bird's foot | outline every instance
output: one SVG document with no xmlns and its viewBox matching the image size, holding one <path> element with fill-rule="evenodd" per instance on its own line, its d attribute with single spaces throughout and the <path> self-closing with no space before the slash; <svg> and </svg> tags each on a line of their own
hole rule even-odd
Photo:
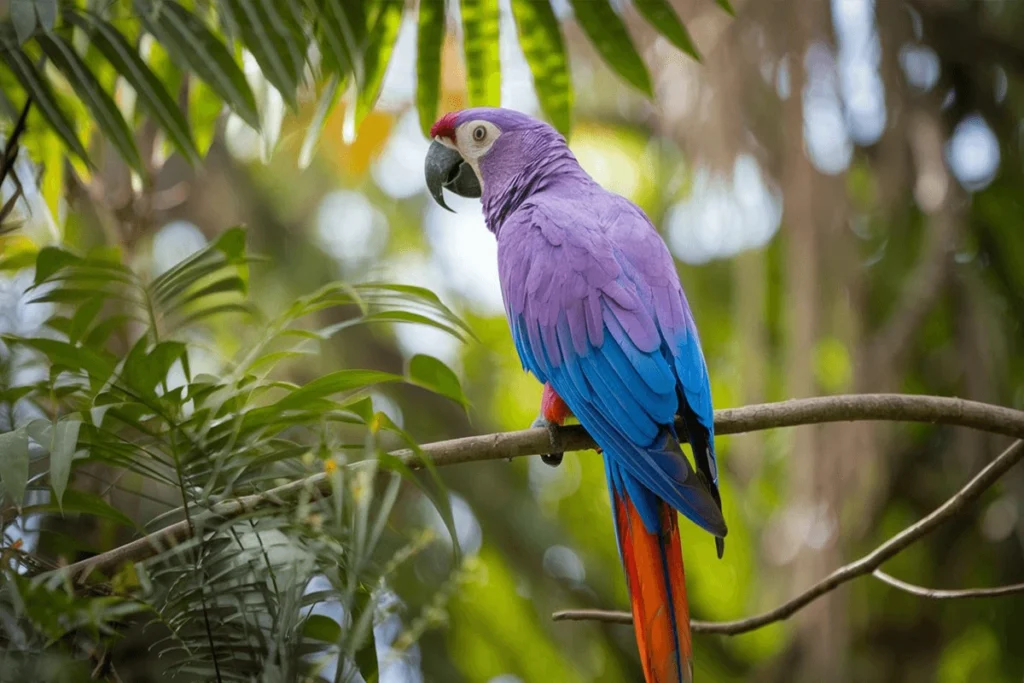
<svg viewBox="0 0 1024 683">
<path fill-rule="evenodd" d="M 550 466 L 555 467 L 559 466 L 563 460 L 564 452 L 558 450 L 561 444 L 558 424 L 548 420 L 541 413 L 534 421 L 531 425 L 532 428 L 544 428 L 548 430 L 550 443 L 554 452 L 545 454 L 541 454 L 541 458 L 544 463 Z"/>
</svg>

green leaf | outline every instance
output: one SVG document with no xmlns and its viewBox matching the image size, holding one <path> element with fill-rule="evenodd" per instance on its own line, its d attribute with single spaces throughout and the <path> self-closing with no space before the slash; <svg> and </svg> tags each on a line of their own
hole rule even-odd
<svg viewBox="0 0 1024 683">
<path fill-rule="evenodd" d="M 187 65 L 192 72 L 210 86 L 247 124 L 258 130 L 260 126 L 258 111 L 253 94 L 241 69 L 225 45 L 206 26 L 200 19 L 173 0 L 134 0 L 135 7 L 146 28 L 179 63 Z"/>
<path fill-rule="evenodd" d="M 387 1 L 378 5 L 378 13 L 370 34 L 369 46 L 364 56 L 364 81 L 361 85 L 357 99 L 355 120 L 358 127 L 377 100 L 401 25 L 404 2 Z"/>
<path fill-rule="evenodd" d="M 428 355 L 418 354 L 411 359 L 409 369 L 409 377 L 413 383 L 460 403 L 464 406 L 468 406 L 468 400 L 464 394 L 457 376 L 454 372 L 438 359 Z"/>
<path fill-rule="evenodd" d="M 565 47 L 557 18 L 547 0 L 512 0 L 512 10 L 524 55 L 532 73 L 534 85 L 541 108 L 556 129 L 565 134 L 569 133 L 573 96 Z"/>
<path fill-rule="evenodd" d="M 35 30 L 37 23 L 37 17 L 34 5 L 34 0 L 11 0 L 10 9 L 10 18 L 13 24 L 18 44 L 22 44 L 30 38 Z"/>
<path fill-rule="evenodd" d="M 14 403 L 16 402 L 33 391 L 34 387 L 30 386 L 22 386 L 18 387 L 10 387 L 0 390 L 0 401 L 7 403 Z"/>
<path fill-rule="evenodd" d="M 82 259 L 76 255 L 59 247 L 47 246 L 40 250 L 37 256 L 34 282 L 37 285 L 47 280 L 67 265 L 82 263 Z"/>
<path fill-rule="evenodd" d="M 375 417 L 380 427 L 400 436 L 423 464 L 433 483 L 433 487 L 421 482 L 402 460 L 388 453 L 380 453 L 378 457 L 380 464 L 386 468 L 397 472 L 407 479 L 415 483 L 428 497 L 434 505 L 446 528 L 450 537 L 456 562 L 458 562 L 462 552 L 455 524 L 450 498 L 431 457 L 423 451 L 410 434 L 396 424 L 384 413 L 377 413 Z"/>
<path fill-rule="evenodd" d="M 43 338 L 20 338 L 6 337 L 7 342 L 24 345 L 43 353 L 53 365 L 59 365 L 76 371 L 80 370 L 101 381 L 105 381 L 113 371 L 114 365 L 108 357 L 86 347 L 80 347 L 58 340 Z"/>
<path fill-rule="evenodd" d="M 690 35 L 667 0 L 634 0 L 634 6 L 660 34 L 685 53 L 700 61 L 701 57 L 694 44 Z"/>
<path fill-rule="evenodd" d="M 158 384 L 166 379 L 173 364 L 184 356 L 186 348 L 183 343 L 175 341 L 159 342 L 152 350 L 147 352 L 148 342 L 144 335 L 129 351 L 122 370 L 122 378 L 127 386 L 145 396 L 153 396 Z"/>
<path fill-rule="evenodd" d="M 37 253 L 28 249 L 16 251 L 10 256 L 0 259 L 0 271 L 18 271 L 33 265 L 37 257 Z"/>
<path fill-rule="evenodd" d="M 39 20 L 39 24 L 44 31 L 48 32 L 52 31 L 55 26 L 57 17 L 57 0 L 35 0 L 36 12 Z"/>
<path fill-rule="evenodd" d="M 83 161 L 91 165 L 86 151 L 75 132 L 74 126 L 58 104 L 55 96 L 42 74 L 35 68 L 27 55 L 11 41 L 0 34 L 0 58 L 12 72 L 24 88 L 43 117 L 70 150 Z"/>
<path fill-rule="evenodd" d="M 354 75 L 357 86 L 364 82 L 364 75 L 362 57 L 362 47 L 365 39 L 366 27 L 364 0 L 308 0 L 317 18 L 318 24 L 318 43 L 322 51 L 325 70 L 337 76 L 343 81 L 350 74 Z"/>
<path fill-rule="evenodd" d="M 732 6 L 729 0 L 716 0 L 716 4 L 720 7 L 730 15 L 735 17 L 735 10 Z"/>
<path fill-rule="evenodd" d="M 305 61 L 305 40 L 293 0 L 225 0 L 224 6 L 232 15 L 246 47 L 252 54 L 267 79 L 281 94 L 284 99 L 293 109 L 297 105 L 296 92 L 302 78 Z"/>
<path fill-rule="evenodd" d="M 99 323 L 88 333 L 83 341 L 83 345 L 89 348 L 103 348 L 112 333 L 121 328 L 133 319 L 132 316 L 122 315 L 113 315 Z"/>
<path fill-rule="evenodd" d="M 156 377 L 155 385 L 160 382 L 166 380 L 174 363 L 180 360 L 183 364 L 187 362 L 187 349 L 185 344 L 175 341 L 166 341 L 158 343 L 148 354 L 146 362 L 149 381 Z"/>
<path fill-rule="evenodd" d="M 129 165 L 142 176 L 146 173 L 132 133 L 112 98 L 104 90 L 90 69 L 67 41 L 57 34 L 39 35 L 36 40 L 50 60 L 69 82 L 79 97 L 89 110 L 100 129 Z"/>
<path fill-rule="evenodd" d="M 363 679 L 369 683 L 374 683 L 378 680 L 379 670 L 379 663 L 375 640 L 375 635 L 372 625 L 372 617 L 369 617 L 371 625 L 366 631 L 363 639 L 355 653 L 354 658 L 357 667 Z M 362 608 L 372 613 L 374 607 L 371 601 L 367 599 L 367 604 Z"/>
<path fill-rule="evenodd" d="M 38 505 L 28 506 L 22 511 L 26 514 L 35 513 L 87 514 L 96 517 L 110 520 L 122 525 L 133 528 L 137 525 L 126 515 L 112 506 L 97 495 L 72 489 L 66 492 L 60 505 L 52 502 Z"/>
<path fill-rule="evenodd" d="M 299 156 L 298 163 L 300 169 L 306 168 L 311 161 L 329 115 L 337 103 L 343 90 L 341 78 L 338 74 L 333 74 L 321 93 L 312 119 L 306 130 Z"/>
<path fill-rule="evenodd" d="M 225 107 L 222 98 L 209 85 L 193 74 L 188 74 L 184 77 L 187 83 L 187 115 L 193 130 L 194 137 L 198 151 L 204 159 L 207 155 L 215 137 L 218 122 Z"/>
<path fill-rule="evenodd" d="M 97 321 L 99 313 L 106 301 L 104 297 L 100 295 L 95 295 L 87 300 L 78 307 L 70 321 L 66 334 L 72 343 L 78 342 L 87 331 L 90 325 Z"/>
<path fill-rule="evenodd" d="M 79 431 L 82 423 L 80 419 L 74 418 L 66 418 L 59 421 L 52 429 L 51 440 L 49 449 L 50 465 L 50 482 L 58 504 L 61 505 L 70 476 L 73 457 L 77 444 Z"/>
<path fill-rule="evenodd" d="M 605 62 L 625 80 L 649 97 L 654 96 L 647 68 L 636 49 L 622 19 L 613 9 L 607 0 L 570 0 L 574 11 L 576 20 Z"/>
<path fill-rule="evenodd" d="M 26 432 L 20 429 L 9 433 L 0 434 L 0 478 L 11 501 L 20 509 L 24 498 L 29 470 L 29 463 L 28 440 Z"/>
<path fill-rule="evenodd" d="M 220 252 L 225 256 L 229 263 L 239 263 L 243 261 L 245 257 L 246 233 L 244 229 L 240 227 L 232 227 L 222 233 L 213 244 L 213 248 Z"/>
<path fill-rule="evenodd" d="M 429 136 L 429 130 L 436 119 L 440 93 L 441 59 L 442 48 L 445 34 L 445 0 L 421 0 L 419 8 L 417 46 L 417 107 L 420 123 L 424 136 Z"/>
<path fill-rule="evenodd" d="M 115 69 L 119 75 L 125 78 L 136 91 L 139 105 L 153 117 L 171 141 L 190 163 L 197 164 L 201 160 L 187 120 L 175 100 L 161 81 L 124 37 L 110 24 L 91 14 L 76 12 L 68 12 L 64 15 L 68 21 L 89 34 L 91 42 Z"/>
<path fill-rule="evenodd" d="M 403 377 L 390 373 L 369 370 L 347 369 L 333 372 L 310 382 L 283 398 L 274 405 L 275 409 L 279 411 L 300 408 L 314 400 L 342 392 L 367 387 L 375 384 L 400 381 Z"/>
<path fill-rule="evenodd" d="M 262 355 L 250 363 L 245 369 L 246 372 L 255 373 L 259 371 L 264 371 L 269 372 L 281 362 L 285 360 L 303 357 L 307 357 L 315 353 L 311 351 L 278 351 Z"/>
<path fill-rule="evenodd" d="M 230 313 L 236 313 L 248 316 L 254 317 L 258 315 L 257 309 L 249 302 L 235 302 L 202 308 L 190 314 L 181 320 L 179 327 L 185 327 L 204 319 L 218 315 Z"/>
<path fill-rule="evenodd" d="M 470 106 L 500 106 L 501 82 L 499 44 L 499 0 L 462 0 L 461 11 L 463 31 L 463 45 L 466 63 L 469 101 Z"/>
<path fill-rule="evenodd" d="M 353 619 L 350 636 L 352 640 L 350 647 L 355 648 L 351 654 L 362 677 L 368 683 L 376 683 L 379 673 L 378 669 L 379 665 L 376 651 L 375 636 L 373 628 L 373 616 L 375 609 L 375 602 L 373 592 L 362 588 L 355 594 L 352 607 Z"/>
<path fill-rule="evenodd" d="M 207 285 L 188 295 L 182 303 L 183 305 L 195 302 L 206 297 L 218 294 L 233 293 L 245 295 L 247 284 L 244 279 L 236 275 L 228 275 Z"/>
<path fill-rule="evenodd" d="M 360 291 L 373 292 L 379 290 L 393 292 L 400 294 L 406 295 L 411 298 L 421 299 L 436 304 L 442 303 L 439 297 L 432 291 L 426 288 L 419 286 L 389 283 L 365 283 L 353 286 L 355 291 Z"/>
<path fill-rule="evenodd" d="M 360 320 L 363 324 L 384 322 L 393 323 L 421 324 L 445 331 L 461 341 L 465 341 L 462 330 L 456 326 L 447 324 L 430 317 L 413 312 L 397 310 L 390 310 L 373 313 L 364 317 Z"/>
<path fill-rule="evenodd" d="M 341 627 L 336 621 L 322 614 L 312 614 L 303 622 L 303 635 L 308 638 L 324 643 L 335 644 L 339 643 L 341 639 Z"/>
</svg>

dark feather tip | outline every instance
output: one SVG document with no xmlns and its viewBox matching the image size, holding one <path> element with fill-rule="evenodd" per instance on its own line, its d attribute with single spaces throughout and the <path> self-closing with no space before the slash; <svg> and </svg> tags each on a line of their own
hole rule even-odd
<svg viewBox="0 0 1024 683">
<path fill-rule="evenodd" d="M 717 554 L 719 559 L 722 559 L 724 554 L 724 538 L 716 537 L 715 539 Z"/>
</svg>

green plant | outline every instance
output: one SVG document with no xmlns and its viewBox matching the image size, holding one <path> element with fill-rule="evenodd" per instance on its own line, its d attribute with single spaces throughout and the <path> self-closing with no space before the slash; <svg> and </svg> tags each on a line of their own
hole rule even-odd
<svg viewBox="0 0 1024 683">
<path fill-rule="evenodd" d="M 317 353 L 320 344 L 354 326 L 412 322 L 431 325 L 462 339 L 469 331 L 430 291 L 383 283 L 327 286 L 267 318 L 248 298 L 251 258 L 241 229 L 231 229 L 214 243 L 152 279 L 126 266 L 116 251 L 101 248 L 83 256 L 58 247 L 43 248 L 35 258 L 34 302 L 54 304 L 44 331 L 35 336 L 4 335 L 4 359 L 41 368 L 38 382 L 0 384 L 0 403 L 5 410 L 27 403 L 48 417 L 26 421 L 0 436 L 0 476 L 4 490 L 4 524 L 33 514 L 89 516 L 108 526 L 112 538 L 120 531 L 148 532 L 184 518 L 197 533 L 142 565 L 129 565 L 113 576 L 90 576 L 84 587 L 15 545 L 4 553 L 0 591 L 1 671 L 46 681 L 54 660 L 90 661 L 89 668 L 103 672 L 103 655 L 122 632 L 125 619 L 146 617 L 168 633 L 158 648 L 173 670 L 208 680 L 290 681 L 313 675 L 325 658 L 356 663 L 364 678 L 371 681 L 377 666 L 372 629 L 379 594 L 398 565 L 425 546 L 427 536 L 386 526 L 404 480 L 415 482 L 428 494 L 453 533 L 448 499 L 436 477 L 419 478 L 383 450 L 386 441 L 417 449 L 410 436 L 374 407 L 369 389 L 385 383 L 412 383 L 466 403 L 454 374 L 433 357 L 414 357 L 405 376 L 366 369 L 340 369 L 301 385 L 275 379 L 278 366 Z M 137 529 L 128 514 L 78 484 L 97 465 L 110 475 L 111 489 L 127 478 L 145 495 L 178 499 Z M 256 493 L 319 471 L 329 472 L 332 496 L 310 486 L 295 505 L 254 507 L 241 517 L 221 519 L 211 509 L 216 502 Z M 241 341 L 232 359 L 210 358 L 203 332 L 229 323 Z M 340 604 L 346 616 L 340 623 L 310 610 L 324 601 Z M 341 313 L 341 322 L 319 326 L 316 314 L 331 308 Z M 72 553 L 74 538 L 50 545 Z M 314 576 L 329 587 L 309 592 Z M 338 666 L 338 680 L 355 669 Z M 201 357 L 207 373 L 192 370 Z"/>
<path fill-rule="evenodd" d="M 445 0 L 304 0 L 225 0 L 213 3 L 170 0 L 116 0 L 105 3 L 46 0 L 22 0 L 10 4 L 10 16 L 0 24 L 0 114 L 13 122 L 29 97 L 46 125 L 30 135 L 56 135 L 81 164 L 90 158 L 84 140 L 96 126 L 130 166 L 145 179 L 149 162 L 141 156 L 132 132 L 144 116 L 157 125 L 174 148 L 194 164 L 207 150 L 222 104 L 262 133 L 273 147 L 281 119 L 267 116 L 266 84 L 270 84 L 293 112 L 302 100 L 319 100 L 302 147 L 305 160 L 316 143 L 328 114 L 349 87 L 353 95 L 352 113 L 357 127 L 378 98 L 404 15 L 418 11 L 417 103 L 424 134 L 438 113 L 442 50 L 448 22 Z M 510 5 L 518 39 L 531 68 L 542 109 L 559 130 L 569 131 L 573 96 L 565 45 L 559 22 L 549 0 L 513 0 Z M 462 35 L 470 105 L 499 105 L 498 0 L 461 0 Z M 650 77 L 622 19 L 609 0 L 571 0 L 577 23 L 604 60 L 620 77 L 649 97 L 652 93 Z M 634 0 L 635 11 L 679 49 L 696 58 L 696 47 L 667 0 Z M 244 50 L 257 62 L 260 76 L 248 80 L 238 62 Z M 55 162 L 58 147 L 39 140 L 32 145 Z M 178 106 L 187 102 L 187 116 Z"/>
</svg>

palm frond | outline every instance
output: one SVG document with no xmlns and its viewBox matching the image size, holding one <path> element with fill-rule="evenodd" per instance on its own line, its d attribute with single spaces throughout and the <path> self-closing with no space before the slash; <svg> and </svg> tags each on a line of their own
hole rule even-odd
<svg viewBox="0 0 1024 683">
<path fill-rule="evenodd" d="M 300 3 L 277 0 L 226 0 L 210 12 L 205 6 L 171 0 L 114 0 L 97 9 L 84 9 L 77 2 L 49 0 L 40 3 L 14 2 L 10 17 L 0 24 L 0 61 L 20 86 L 22 101 L 31 98 L 50 128 L 34 134 L 55 134 L 72 153 L 85 160 L 90 156 L 80 139 L 80 115 L 89 116 L 135 172 L 147 173 L 131 132 L 135 123 L 118 109 L 116 96 L 98 76 L 98 70 L 111 69 L 136 92 L 137 103 L 189 162 L 196 163 L 208 145 L 216 112 L 225 106 L 255 129 L 261 125 L 258 101 L 237 60 L 243 50 L 253 56 L 264 77 L 294 112 L 299 107 L 300 95 L 311 86 L 322 96 L 307 133 L 301 160 L 307 164 L 326 115 L 348 83 L 354 84 L 357 124 L 378 99 L 404 16 L 413 5 L 402 0 L 310 0 Z M 562 132 L 569 132 L 572 94 L 565 43 L 550 0 L 512 0 L 517 37 L 529 62 L 542 110 Z M 496 0 L 461 0 L 460 8 L 470 104 L 495 105 L 500 103 L 499 4 Z M 617 10 L 606 0 L 573 1 L 574 17 L 603 59 L 628 83 L 651 96 L 650 78 Z M 418 4 L 418 93 L 416 103 L 424 132 L 436 116 L 440 92 L 441 51 L 448 19 L 445 2 L 426 0 Z M 684 26 L 665 0 L 637 0 L 634 8 L 676 47 L 695 58 L 698 52 Z M 55 78 L 67 84 L 84 106 L 72 111 L 55 94 Z M 190 122 L 175 104 L 182 81 L 189 85 Z M 146 57 L 140 50 L 145 35 L 156 41 L 146 52 L 167 56 Z M 4 93 L 15 101 L 19 93 Z"/>
</svg>

